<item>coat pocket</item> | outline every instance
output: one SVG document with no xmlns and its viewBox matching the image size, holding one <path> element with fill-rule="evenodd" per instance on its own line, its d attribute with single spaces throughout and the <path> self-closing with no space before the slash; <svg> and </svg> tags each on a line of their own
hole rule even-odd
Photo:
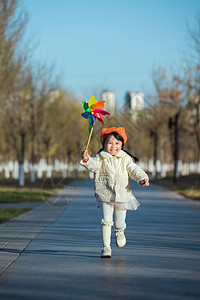
<svg viewBox="0 0 200 300">
<path fill-rule="evenodd" d="M 95 178 L 95 195 L 98 200 L 103 201 L 110 201 L 111 198 L 113 198 L 114 191 L 113 188 L 113 181 L 111 177 L 110 179 L 110 176 L 102 174 Z"/>
</svg>

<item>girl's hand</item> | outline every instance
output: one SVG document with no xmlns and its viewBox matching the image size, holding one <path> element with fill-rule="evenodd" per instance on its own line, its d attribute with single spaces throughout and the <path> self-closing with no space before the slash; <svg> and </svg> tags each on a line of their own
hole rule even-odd
<svg viewBox="0 0 200 300">
<path fill-rule="evenodd" d="M 149 186 L 149 181 L 147 179 L 143 179 L 145 180 L 140 181 L 140 184 L 143 186 Z"/>
<path fill-rule="evenodd" d="M 83 151 L 81 156 L 85 163 L 86 162 L 90 159 L 89 158 L 88 151 L 86 150 Z"/>
</svg>

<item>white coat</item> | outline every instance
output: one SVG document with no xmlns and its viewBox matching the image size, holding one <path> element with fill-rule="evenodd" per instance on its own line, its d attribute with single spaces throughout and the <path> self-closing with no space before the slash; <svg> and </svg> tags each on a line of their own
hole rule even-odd
<svg viewBox="0 0 200 300">
<path fill-rule="evenodd" d="M 148 179 L 148 175 L 144 172 L 142 168 L 133 162 L 133 160 L 127 153 L 122 150 L 115 156 L 113 156 L 106 151 L 103 150 L 98 154 L 94 157 L 89 157 L 89 159 L 86 163 L 81 160 L 81 165 L 85 166 L 89 171 L 94 172 L 95 176 L 94 183 L 95 181 L 95 195 L 97 200 L 105 202 L 128 202 L 131 198 L 131 188 L 130 177 L 138 183 L 144 179 Z"/>
</svg>

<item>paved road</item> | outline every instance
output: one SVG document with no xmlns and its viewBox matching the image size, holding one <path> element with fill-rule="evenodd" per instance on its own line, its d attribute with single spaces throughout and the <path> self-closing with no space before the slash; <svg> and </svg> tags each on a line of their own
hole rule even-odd
<svg viewBox="0 0 200 300">
<path fill-rule="evenodd" d="M 49 300 L 76 299 L 82 300 L 99 299 L 148 299 L 174 299 L 187 300 L 200 299 L 200 204 L 183 198 L 158 186 L 152 185 L 148 188 L 142 188 L 134 184 L 134 193 L 142 205 L 136 212 L 128 212 L 127 221 L 127 244 L 123 249 L 116 248 L 114 235 L 112 241 L 112 259 L 100 259 L 101 241 L 100 224 L 101 214 L 100 210 L 96 208 L 93 193 L 93 184 L 90 180 L 77 182 L 78 196 L 68 208 L 64 207 L 56 208 L 45 203 L 13 221 L 0 226 L 0 244 L 1 248 L 0 255 L 0 299 L 4 300 L 11 299 Z"/>
</svg>

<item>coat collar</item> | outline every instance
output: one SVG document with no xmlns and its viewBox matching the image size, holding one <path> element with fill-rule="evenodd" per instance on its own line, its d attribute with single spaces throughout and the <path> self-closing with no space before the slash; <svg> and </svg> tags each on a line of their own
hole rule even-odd
<svg viewBox="0 0 200 300">
<path fill-rule="evenodd" d="M 114 157 L 120 158 L 126 156 L 126 153 L 122 150 L 120 150 L 116 156 L 113 156 L 106 151 L 104 150 L 100 152 L 99 155 L 103 157 L 105 159 L 109 158 Z"/>
</svg>

